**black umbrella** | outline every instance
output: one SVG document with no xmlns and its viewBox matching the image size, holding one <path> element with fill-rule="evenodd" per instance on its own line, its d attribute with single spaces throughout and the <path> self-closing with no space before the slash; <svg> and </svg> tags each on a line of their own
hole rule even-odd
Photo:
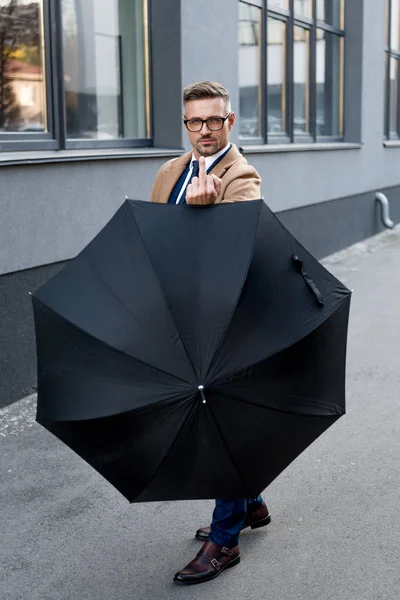
<svg viewBox="0 0 400 600">
<path fill-rule="evenodd" d="M 73 260 L 33 296 L 38 358 L 38 397 L 37 420 L 95 468 L 130 501 L 243 497 L 255 497 L 298 455 L 345 412 L 345 361 L 350 292 L 292 237 L 262 200 L 206 207 L 160 205 L 127 200 L 96 238 Z"/>
</svg>

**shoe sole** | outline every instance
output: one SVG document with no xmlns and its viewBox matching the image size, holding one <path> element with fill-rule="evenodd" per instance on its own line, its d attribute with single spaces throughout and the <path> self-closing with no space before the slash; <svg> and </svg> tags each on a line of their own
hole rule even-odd
<svg viewBox="0 0 400 600">
<path fill-rule="evenodd" d="M 271 516 L 268 514 L 265 518 L 250 525 L 251 529 L 255 529 L 268 525 L 270 522 L 271 524 Z"/>
<path fill-rule="evenodd" d="M 233 567 L 240 563 L 240 555 L 230 562 L 225 566 L 211 575 L 200 579 L 194 580 L 187 580 L 187 581 L 173 578 L 173 582 L 185 585 L 193 585 L 198 584 L 212 580 L 219 576 L 223 571 Z"/>
<path fill-rule="evenodd" d="M 247 526 L 242 528 L 242 530 L 243 530 L 249 527 L 253 530 L 254 529 L 260 528 L 265 526 L 271 523 L 271 517 L 269 513 L 264 519 L 248 525 Z M 208 534 L 207 536 L 200 534 L 199 536 L 196 531 L 195 538 L 201 541 L 207 541 L 208 539 Z"/>
</svg>

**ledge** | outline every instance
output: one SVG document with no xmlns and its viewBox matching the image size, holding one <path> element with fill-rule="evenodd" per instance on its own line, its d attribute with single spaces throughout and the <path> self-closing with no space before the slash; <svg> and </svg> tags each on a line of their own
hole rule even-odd
<svg viewBox="0 0 400 600">
<path fill-rule="evenodd" d="M 387 140 L 383 142 L 383 146 L 387 148 L 400 148 L 400 140 Z"/>
<path fill-rule="evenodd" d="M 154 158 L 177 157 L 185 153 L 184 149 L 156 148 L 127 148 L 106 149 L 75 149 L 55 151 L 53 150 L 37 150 L 21 152 L 17 151 L 0 153 L 0 167 L 3 166 L 29 164 L 27 165 L 36 164 L 100 160 L 130 159 L 137 158 Z"/>
<path fill-rule="evenodd" d="M 362 149 L 362 144 L 358 143 L 335 142 L 327 143 L 313 143 L 299 144 L 295 143 L 291 144 L 279 144 L 257 145 L 248 145 L 240 146 L 240 151 L 244 154 L 282 153 L 287 152 L 307 152 L 330 151 Z"/>
</svg>

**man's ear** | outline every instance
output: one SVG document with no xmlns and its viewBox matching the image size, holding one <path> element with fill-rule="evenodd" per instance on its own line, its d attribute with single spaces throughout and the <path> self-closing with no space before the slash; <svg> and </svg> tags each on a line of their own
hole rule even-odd
<svg viewBox="0 0 400 600">
<path fill-rule="evenodd" d="M 235 113 L 233 112 L 231 112 L 228 121 L 228 127 L 230 131 L 233 127 L 236 119 Z"/>
</svg>

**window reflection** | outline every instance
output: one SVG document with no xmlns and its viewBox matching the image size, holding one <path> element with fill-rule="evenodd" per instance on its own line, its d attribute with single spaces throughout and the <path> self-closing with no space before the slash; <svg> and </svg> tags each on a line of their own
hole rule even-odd
<svg viewBox="0 0 400 600">
<path fill-rule="evenodd" d="M 296 25 L 294 28 L 294 105 L 293 128 L 294 134 L 308 133 L 310 129 L 309 126 L 309 31 Z"/>
<path fill-rule="evenodd" d="M 338 139 L 343 138 L 344 102 L 344 15 L 345 0 L 271 0 L 257 2 L 258 7 L 248 4 L 246 0 L 240 0 L 239 7 L 242 22 L 239 29 L 240 47 L 240 75 L 242 83 L 250 71 L 254 72 L 262 65 L 261 76 L 254 76 L 252 106 L 264 106 L 267 114 L 253 114 L 253 121 L 259 125 L 252 131 L 267 142 L 288 141 L 294 142 L 315 141 L 322 136 Z M 244 45 L 257 44 L 257 54 L 247 54 L 245 59 Z M 241 83 L 241 116 L 244 111 L 244 87 Z M 253 24 L 257 21 L 257 28 L 251 27 L 249 15 L 252 10 L 255 16 Z M 262 12 L 262 32 L 255 35 L 253 30 L 257 30 Z M 261 61 L 259 56 L 260 34 L 261 38 Z M 256 93 L 261 100 L 257 104 L 255 99 Z M 400 4 L 400 0 L 392 0 Z"/>
<path fill-rule="evenodd" d="M 342 125 L 341 121 L 342 109 L 342 94 L 340 82 L 341 82 L 342 46 L 340 37 L 321 30 L 317 30 L 316 76 L 317 86 L 317 118 L 316 122 L 317 130 L 317 135 L 342 136 Z"/>
<path fill-rule="evenodd" d="M 385 120 L 384 124 L 385 136 L 389 139 L 398 139 L 400 135 L 399 110 L 399 98 L 398 94 L 399 86 L 400 41 L 400 0 L 392 0 L 386 2 L 386 42 L 387 46 L 386 53 L 386 68 L 385 91 Z"/>
<path fill-rule="evenodd" d="M 301 16 L 310 17 L 312 16 L 312 4 L 311 0 L 294 0 L 294 10 L 295 14 L 297 14 Z"/>
<path fill-rule="evenodd" d="M 391 38 L 390 43 L 391 49 L 400 50 L 400 0 L 392 0 L 391 5 Z"/>
<path fill-rule="evenodd" d="M 280 133 L 286 131 L 286 97 L 285 90 L 286 86 L 285 67 L 285 52 L 286 24 L 279 20 L 268 17 L 267 41 L 268 39 L 267 60 L 268 105 L 268 133 Z"/>
<path fill-rule="evenodd" d="M 107 139 L 126 138 L 144 138 L 149 136 L 146 125 L 146 79 L 144 63 L 143 6 L 142 0 L 62 0 L 64 71 L 64 78 L 67 130 L 67 137 L 72 138 Z"/>
<path fill-rule="evenodd" d="M 268 8 L 277 8 L 286 9 L 288 8 L 289 0 L 268 0 Z"/>
<path fill-rule="evenodd" d="M 398 121 L 397 117 L 398 105 L 398 89 L 399 67 L 399 59 L 390 56 L 390 79 L 389 83 L 390 87 L 390 91 L 389 95 L 390 101 L 389 124 L 389 134 L 397 134 Z"/>
<path fill-rule="evenodd" d="M 1 0 L 0 5 L 0 131 L 7 132 L 47 132 L 46 113 L 46 105 L 43 45 L 42 2 L 35 1 L 13 0 L 9 1 Z"/>
<path fill-rule="evenodd" d="M 323 21 L 335 27 L 340 28 L 343 26 L 342 19 L 342 14 L 344 6 L 344 0 L 317 0 L 316 8 L 317 14 L 317 20 Z"/>
<path fill-rule="evenodd" d="M 239 2 L 239 70 L 240 116 L 240 136 L 245 137 L 257 137 L 261 136 L 261 86 L 260 82 L 261 72 L 261 10 L 256 7 Z"/>
</svg>

